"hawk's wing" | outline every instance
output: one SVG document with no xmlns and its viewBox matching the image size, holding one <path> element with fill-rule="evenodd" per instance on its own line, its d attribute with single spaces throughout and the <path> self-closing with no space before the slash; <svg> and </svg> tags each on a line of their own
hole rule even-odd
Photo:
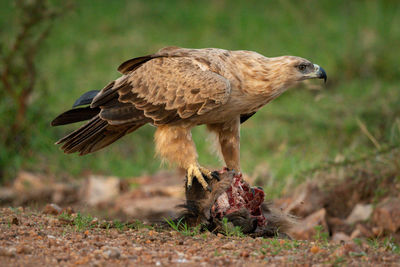
<svg viewBox="0 0 400 267">
<path fill-rule="evenodd" d="M 197 60 L 188 56 L 181 57 L 177 56 L 169 57 L 160 56 L 151 58 L 142 58 L 136 61 L 132 60 L 132 71 L 125 71 L 126 74 L 115 82 L 104 88 L 94 99 L 91 105 L 92 108 L 100 106 L 102 110 L 99 116 L 112 124 L 115 120 L 119 124 L 126 122 L 132 122 L 127 116 L 126 112 L 107 112 L 123 103 L 123 110 L 130 110 L 129 105 L 138 111 L 142 111 L 143 115 L 157 125 L 163 124 L 204 114 L 227 102 L 231 89 L 229 81 L 224 77 L 208 69 L 207 65 L 203 65 Z M 119 104 L 114 102 L 116 99 L 117 94 Z"/>
</svg>

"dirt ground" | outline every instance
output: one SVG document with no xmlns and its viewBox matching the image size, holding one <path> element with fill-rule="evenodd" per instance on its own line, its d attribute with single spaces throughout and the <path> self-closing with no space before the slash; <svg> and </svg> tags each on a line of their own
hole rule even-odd
<svg viewBox="0 0 400 267">
<path fill-rule="evenodd" d="M 260 265 L 279 266 L 283 265 L 298 266 L 332 265 L 357 266 L 400 266 L 400 254 L 391 248 L 391 243 L 355 241 L 337 243 L 329 242 L 327 238 L 322 235 L 318 237 L 316 241 L 302 241 L 273 238 L 269 239 L 238 236 L 233 233 L 229 236 L 207 232 L 193 231 L 176 231 L 169 227 L 159 227 L 143 224 L 137 221 L 127 224 L 116 221 L 112 222 L 100 221 L 94 218 L 76 213 L 57 215 L 46 214 L 41 211 L 21 207 L 17 208 L 1 208 L 0 213 L 0 266 L 18 266 L 81 265 L 100 266 L 119 265 L 166 266 L 203 265 L 256 266 Z"/>
</svg>

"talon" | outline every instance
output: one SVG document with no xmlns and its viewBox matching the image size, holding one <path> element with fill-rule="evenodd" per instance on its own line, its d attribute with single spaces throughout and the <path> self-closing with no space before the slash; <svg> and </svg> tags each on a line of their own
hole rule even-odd
<svg viewBox="0 0 400 267">
<path fill-rule="evenodd" d="M 219 181 L 220 181 L 220 179 L 219 172 L 217 171 L 213 171 L 212 173 L 211 171 L 211 176 L 215 179 Z"/>
<path fill-rule="evenodd" d="M 205 179 L 212 179 L 216 177 L 212 174 L 212 172 L 205 168 L 198 165 L 190 165 L 187 170 L 187 187 L 189 190 L 192 185 L 193 179 L 195 177 L 205 190 L 212 191 L 211 187 L 208 184 Z"/>
</svg>

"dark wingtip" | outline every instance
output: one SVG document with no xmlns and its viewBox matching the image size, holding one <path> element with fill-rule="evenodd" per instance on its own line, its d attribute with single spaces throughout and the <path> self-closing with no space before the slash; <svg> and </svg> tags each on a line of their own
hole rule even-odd
<svg viewBox="0 0 400 267">
<path fill-rule="evenodd" d="M 89 91 L 80 96 L 75 102 L 72 107 L 82 106 L 83 105 L 87 105 L 91 103 L 93 99 L 100 91 L 101 90 L 93 90 Z"/>
<path fill-rule="evenodd" d="M 81 108 L 77 108 L 66 111 L 59 115 L 53 120 L 51 121 L 50 125 L 53 126 L 58 126 L 73 123 L 82 121 L 90 119 L 97 115 L 100 111 L 100 108 L 96 108 L 85 107 Z"/>
</svg>

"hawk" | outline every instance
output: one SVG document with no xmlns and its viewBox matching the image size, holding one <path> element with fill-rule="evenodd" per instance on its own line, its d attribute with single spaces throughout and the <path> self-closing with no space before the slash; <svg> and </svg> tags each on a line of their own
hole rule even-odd
<svg viewBox="0 0 400 267">
<path fill-rule="evenodd" d="M 205 124 L 209 130 L 217 135 L 221 152 L 227 168 L 240 171 L 240 140 L 240 124 L 256 113 L 262 107 L 280 95 L 291 86 L 303 80 L 318 78 L 326 81 L 327 77 L 323 68 L 305 59 L 293 56 L 267 57 L 253 51 L 231 51 L 217 48 L 191 49 L 175 47 L 166 47 L 153 54 L 128 60 L 121 64 L 118 69 L 123 75 L 100 90 L 93 90 L 82 95 L 75 103 L 72 109 L 61 114 L 51 122 L 52 126 L 61 125 L 88 120 L 87 123 L 58 141 L 65 153 L 78 152 L 83 155 L 94 152 L 109 145 L 125 135 L 135 131 L 147 123 L 156 126 L 155 137 L 156 153 L 164 159 L 185 169 L 187 173 L 187 187 L 191 187 L 194 177 L 206 189 L 211 190 L 205 179 L 217 178 L 214 173 L 199 164 L 195 145 L 192 139 L 191 128 L 195 126 Z"/>
</svg>

